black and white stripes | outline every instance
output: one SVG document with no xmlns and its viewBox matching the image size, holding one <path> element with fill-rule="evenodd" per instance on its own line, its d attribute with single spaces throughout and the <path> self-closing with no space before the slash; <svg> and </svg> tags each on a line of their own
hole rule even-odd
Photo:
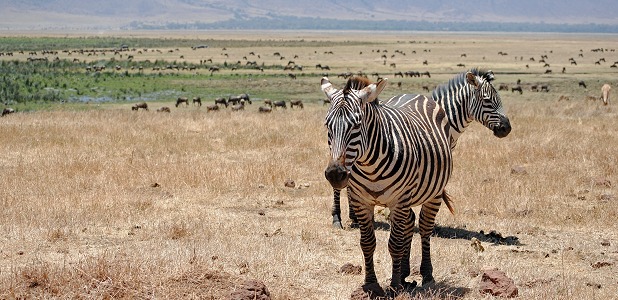
<svg viewBox="0 0 618 300">
<path fill-rule="evenodd" d="M 452 168 L 449 126 L 444 110 L 430 98 L 418 95 L 402 95 L 394 97 L 382 104 L 376 99 L 386 85 L 386 80 L 371 85 L 365 78 L 353 77 L 342 90 L 335 89 L 326 77 L 322 79 L 322 89 L 332 102 L 325 120 L 328 133 L 331 160 L 324 174 L 335 190 L 348 187 L 348 195 L 351 206 L 357 216 L 361 233 L 361 246 L 365 260 L 365 284 L 376 283 L 377 279 L 374 271 L 373 254 L 376 244 L 373 222 L 374 206 L 381 206 L 390 208 L 391 233 L 389 241 L 389 251 L 393 260 L 393 274 L 390 285 L 395 289 L 405 284 L 405 279 L 410 273 L 410 250 L 414 220 L 413 206 L 421 205 L 420 223 L 433 228 L 435 213 L 439 209 Z M 429 242 L 423 241 L 423 257 L 421 268 L 424 284 L 433 280 L 430 256 L 425 257 L 425 248 L 429 252 Z"/>
</svg>

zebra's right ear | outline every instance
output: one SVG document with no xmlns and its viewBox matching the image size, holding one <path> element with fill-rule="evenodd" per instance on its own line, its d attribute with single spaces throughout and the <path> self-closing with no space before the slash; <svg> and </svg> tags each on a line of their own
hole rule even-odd
<svg viewBox="0 0 618 300">
<path fill-rule="evenodd" d="M 383 78 L 385 79 L 381 79 L 376 83 L 372 84 L 364 88 L 359 95 L 363 101 L 368 102 L 372 102 L 376 100 L 379 95 L 383 90 L 386 86 L 387 80 L 387 78 Z"/>
<path fill-rule="evenodd" d="M 479 83 L 476 77 L 477 76 L 470 72 L 467 72 L 466 75 L 466 82 L 470 85 L 476 88 L 480 87 L 479 86 Z"/>
<path fill-rule="evenodd" d="M 336 90 L 332 85 L 330 81 L 329 81 L 327 77 L 323 77 L 321 81 L 321 87 L 322 91 L 326 94 L 329 99 L 333 96 L 332 95 L 336 92 Z"/>
</svg>

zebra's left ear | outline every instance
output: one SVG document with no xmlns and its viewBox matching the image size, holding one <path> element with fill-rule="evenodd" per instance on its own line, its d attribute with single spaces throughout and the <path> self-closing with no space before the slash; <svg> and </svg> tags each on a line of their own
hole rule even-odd
<svg viewBox="0 0 618 300">
<path fill-rule="evenodd" d="M 376 83 L 370 85 L 361 90 L 361 92 L 359 96 L 363 101 L 364 102 L 372 102 L 376 100 L 379 95 L 383 90 L 386 86 L 387 80 L 387 78 L 383 78 L 385 79 L 381 79 Z"/>
<path fill-rule="evenodd" d="M 467 72 L 466 75 L 466 82 L 470 85 L 476 88 L 477 88 L 481 85 L 480 84 L 476 77 L 477 76 L 470 72 Z"/>
</svg>

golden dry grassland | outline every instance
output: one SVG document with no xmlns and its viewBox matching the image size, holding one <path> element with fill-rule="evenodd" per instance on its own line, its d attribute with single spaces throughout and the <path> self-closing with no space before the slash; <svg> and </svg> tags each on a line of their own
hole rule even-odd
<svg viewBox="0 0 618 300">
<path fill-rule="evenodd" d="M 323 119 L 328 107 L 320 103 L 319 73 L 292 84 L 308 89 L 305 109 L 276 110 L 270 114 L 258 114 L 259 101 L 238 112 L 211 112 L 192 106 L 172 109 L 171 113 L 154 113 L 156 107 L 174 103 L 151 103 L 151 111 L 130 111 L 130 104 L 105 104 L 97 110 L 76 111 L 61 109 L 43 112 L 15 113 L 0 119 L 0 299 L 67 298 L 96 299 L 226 299 L 245 279 L 263 280 L 274 299 L 346 299 L 363 283 L 363 275 L 342 275 L 337 270 L 346 263 L 363 266 L 358 230 L 330 228 L 332 191 L 323 174 L 329 155 Z M 264 33 L 218 33 L 227 38 L 357 40 L 372 44 L 332 48 L 334 55 L 319 55 L 328 49 L 252 49 L 261 53 L 297 53 L 304 65 L 327 64 L 333 68 L 331 79 L 338 87 L 345 83 L 336 73 L 362 70 L 384 74 L 394 71 L 371 49 L 403 50 L 408 55 L 398 58 L 396 70 L 428 70 L 436 75 L 431 78 L 392 78 L 381 99 L 403 92 L 422 93 L 421 85 L 443 83 L 463 70 L 456 63 L 489 68 L 496 72 L 495 86 L 522 79 L 523 94 L 501 91 L 502 99 L 513 128 L 509 137 L 498 139 L 476 122 L 461 137 L 454 153 L 454 172 L 447 189 L 454 199 L 458 213 L 452 215 L 444 208 L 437 216 L 439 230 L 432 240 L 435 286 L 396 297 L 401 299 L 492 299 L 478 290 L 482 270 L 493 267 L 505 272 L 518 286 L 520 299 L 618 299 L 618 159 L 618 113 L 615 100 L 605 107 L 598 99 L 600 87 L 605 81 L 617 88 L 616 69 L 608 67 L 617 59 L 618 37 L 603 35 L 475 35 L 364 33 Z M 392 264 L 387 250 L 388 230 L 377 230 L 376 270 L 382 286 L 387 285 Z M 546 75 L 539 63 L 527 59 L 547 54 L 554 73 Z M 412 269 L 420 266 L 420 237 L 413 237 Z M 495 243 L 480 231 L 513 237 L 505 244 Z M 532 84 L 549 84 L 550 92 L 530 92 Z M 478 252 L 471 245 L 471 237 L 479 237 L 486 251 Z M 242 92 L 249 92 L 258 82 L 247 78 Z M 228 49 L 229 54 L 239 56 L 248 49 Z M 283 186 L 287 179 L 295 180 L 295 189 Z M 570 66 L 568 57 L 578 59 L 578 66 Z M 603 54 L 589 51 L 600 47 L 608 49 Z M 607 62 L 600 66 L 593 63 L 603 56 Z M 587 88 L 577 86 L 580 80 L 586 80 Z M 260 85 L 281 81 L 259 80 Z M 286 88 L 286 80 L 277 87 Z"/>
</svg>

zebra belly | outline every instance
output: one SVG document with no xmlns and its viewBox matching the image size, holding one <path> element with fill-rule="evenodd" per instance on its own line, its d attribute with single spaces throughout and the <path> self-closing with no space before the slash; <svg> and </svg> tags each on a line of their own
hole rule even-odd
<svg viewBox="0 0 618 300">
<path fill-rule="evenodd" d="M 349 183 L 353 193 L 359 196 L 359 201 L 365 205 L 391 207 L 400 202 L 400 199 L 408 198 L 411 193 L 418 184 L 413 184 L 412 186 L 406 185 L 402 185 L 399 183 L 386 180 L 376 181 L 370 181 L 352 177 Z"/>
</svg>

